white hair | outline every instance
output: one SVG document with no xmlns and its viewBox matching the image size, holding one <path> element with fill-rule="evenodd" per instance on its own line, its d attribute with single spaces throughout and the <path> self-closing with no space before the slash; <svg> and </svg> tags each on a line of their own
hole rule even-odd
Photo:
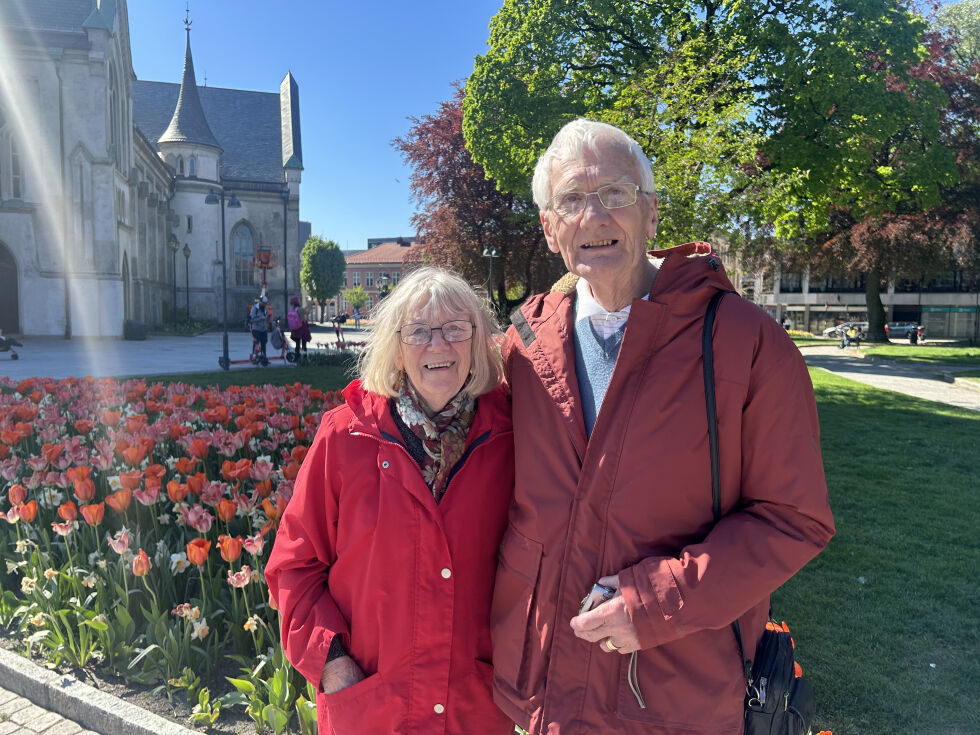
<svg viewBox="0 0 980 735">
<path fill-rule="evenodd" d="M 554 161 L 581 157 L 586 149 L 597 155 L 597 149 L 600 142 L 623 150 L 634 158 L 641 191 L 650 194 L 655 193 L 655 182 L 650 160 L 637 142 L 621 129 L 609 124 L 585 118 L 579 118 L 564 125 L 555 136 L 547 149 L 537 161 L 532 182 L 532 191 L 534 200 L 539 209 L 543 211 L 549 207 L 552 194 L 551 178 Z"/>
</svg>

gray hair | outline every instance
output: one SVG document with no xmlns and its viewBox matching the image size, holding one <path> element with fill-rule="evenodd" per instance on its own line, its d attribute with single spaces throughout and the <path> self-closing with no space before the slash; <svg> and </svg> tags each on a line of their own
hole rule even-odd
<svg viewBox="0 0 980 735">
<path fill-rule="evenodd" d="M 581 157 L 586 148 L 595 154 L 599 142 L 608 143 L 629 153 L 635 160 L 640 189 L 647 194 L 655 193 L 655 182 L 650 160 L 637 142 L 621 129 L 609 124 L 584 118 L 579 118 L 564 125 L 555 136 L 547 149 L 537 161 L 532 182 L 533 198 L 539 209 L 543 211 L 549 207 L 552 194 L 551 185 L 552 166 L 555 161 Z"/>
<path fill-rule="evenodd" d="M 489 391 L 500 384 L 503 374 L 498 341 L 501 331 L 490 311 L 488 302 L 477 295 L 466 281 L 458 275 L 442 268 L 428 266 L 412 271 L 372 310 L 372 320 L 367 345 L 359 360 L 359 373 L 365 389 L 389 397 L 397 395 L 401 374 L 397 362 L 401 343 L 397 332 L 409 319 L 420 318 L 428 320 L 438 313 L 465 313 L 475 326 L 471 344 L 472 356 L 470 377 L 464 391 L 473 398 Z"/>
</svg>

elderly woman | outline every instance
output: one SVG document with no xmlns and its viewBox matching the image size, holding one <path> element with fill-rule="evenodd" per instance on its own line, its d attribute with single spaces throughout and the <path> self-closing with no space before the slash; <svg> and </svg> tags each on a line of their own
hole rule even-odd
<svg viewBox="0 0 980 735">
<path fill-rule="evenodd" d="M 265 574 L 280 612 L 282 641 L 288 659 L 318 690 L 317 702 L 320 733 L 379 733 L 513 733 L 513 724 L 492 704 L 489 617 L 497 554 L 513 483 L 512 435 L 508 402 L 502 390 L 496 328 L 485 306 L 460 277 L 430 266 L 410 274 L 374 309 L 372 331 L 360 367 L 361 376 L 345 389 L 346 404 L 326 414 L 296 481 L 294 493 L 284 514 Z"/>
</svg>

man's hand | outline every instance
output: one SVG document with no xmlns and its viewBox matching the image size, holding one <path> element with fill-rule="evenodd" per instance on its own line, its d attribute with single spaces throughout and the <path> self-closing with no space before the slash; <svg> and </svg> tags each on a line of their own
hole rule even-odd
<svg viewBox="0 0 980 735">
<path fill-rule="evenodd" d="M 604 643 L 608 639 L 619 649 L 614 652 L 627 654 L 640 649 L 638 637 L 627 611 L 625 601 L 619 588 L 618 574 L 598 579 L 599 584 L 615 588 L 616 592 L 612 598 L 594 608 L 571 619 L 570 625 L 575 635 L 583 640 L 599 643 L 602 652 L 610 652 Z"/>
<path fill-rule="evenodd" d="M 364 673 L 355 661 L 349 656 L 342 656 L 325 663 L 321 676 L 321 686 L 324 694 L 331 694 L 353 685 L 364 679 Z"/>
</svg>

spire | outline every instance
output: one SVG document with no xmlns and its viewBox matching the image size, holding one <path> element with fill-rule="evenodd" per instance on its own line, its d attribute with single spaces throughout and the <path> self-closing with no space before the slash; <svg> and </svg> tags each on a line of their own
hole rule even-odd
<svg viewBox="0 0 980 735">
<path fill-rule="evenodd" d="M 190 43 L 191 22 L 188 15 L 184 22 L 187 36 L 182 82 L 176 107 L 168 127 L 160 137 L 157 143 L 190 143 L 204 145 L 222 150 L 209 126 L 201 104 L 197 88 Z"/>
</svg>

